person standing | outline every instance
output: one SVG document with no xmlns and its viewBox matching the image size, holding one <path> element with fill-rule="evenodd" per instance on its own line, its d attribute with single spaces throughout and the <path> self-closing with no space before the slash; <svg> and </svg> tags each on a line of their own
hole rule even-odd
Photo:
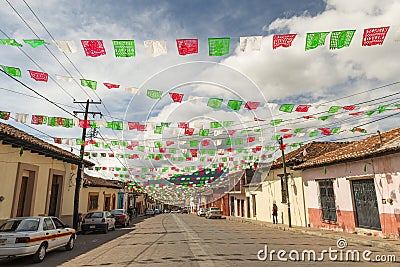
<svg viewBox="0 0 400 267">
<path fill-rule="evenodd" d="M 278 223 L 278 208 L 275 202 L 274 201 L 272 209 L 273 223 L 276 224 Z"/>
</svg>

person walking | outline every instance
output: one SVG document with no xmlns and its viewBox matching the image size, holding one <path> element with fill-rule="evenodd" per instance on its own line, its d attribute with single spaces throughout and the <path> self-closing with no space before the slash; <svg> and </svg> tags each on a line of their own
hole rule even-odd
<svg viewBox="0 0 400 267">
<path fill-rule="evenodd" d="M 278 208 L 275 202 L 274 201 L 272 208 L 273 223 L 276 224 L 278 224 Z"/>
</svg>

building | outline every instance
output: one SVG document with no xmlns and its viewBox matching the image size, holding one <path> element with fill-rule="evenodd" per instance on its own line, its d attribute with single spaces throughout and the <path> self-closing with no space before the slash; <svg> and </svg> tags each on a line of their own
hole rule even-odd
<svg viewBox="0 0 400 267">
<path fill-rule="evenodd" d="M 309 217 L 309 223 L 311 227 L 326 228 L 349 232 L 366 232 L 377 235 L 383 235 L 389 237 L 400 237 L 400 128 L 374 135 L 317 157 L 295 167 L 296 170 L 302 170 L 307 198 L 307 206 Z"/>
<path fill-rule="evenodd" d="M 0 167 L 3 182 L 0 188 L 0 222 L 10 217 L 27 216 L 36 216 L 40 214 L 46 214 L 58 217 L 66 223 L 72 225 L 75 182 L 77 169 L 80 161 L 79 156 L 59 148 L 33 136 L 10 125 L 0 123 Z M 84 161 L 85 166 L 93 166 L 94 164 L 88 161 Z"/>
</svg>

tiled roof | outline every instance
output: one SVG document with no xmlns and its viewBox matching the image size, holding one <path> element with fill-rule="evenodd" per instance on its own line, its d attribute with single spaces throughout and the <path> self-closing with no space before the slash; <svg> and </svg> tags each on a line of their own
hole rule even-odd
<svg viewBox="0 0 400 267">
<path fill-rule="evenodd" d="M 78 165 L 80 160 L 79 156 L 60 148 L 46 142 L 29 134 L 10 125 L 6 124 L 0 122 L 0 138 L 3 144 L 8 144 L 17 147 L 22 147 L 26 150 L 30 150 L 34 153 L 38 153 L 47 156 L 66 162 Z M 94 163 L 85 160 L 84 162 L 86 166 L 93 166 Z"/>
<path fill-rule="evenodd" d="M 400 152 L 400 128 L 397 128 L 381 133 L 381 142 L 380 139 L 379 134 L 374 135 L 369 137 L 362 140 L 356 141 L 344 147 L 317 157 L 302 164 L 296 167 L 296 169 L 300 169 L 323 166 L 336 163 L 345 162 L 351 160 L 355 160 L 388 154 Z"/>
<path fill-rule="evenodd" d="M 325 154 L 336 150 L 346 146 L 350 144 L 350 142 L 313 142 L 306 144 L 302 147 L 286 154 L 285 155 L 285 162 L 287 166 L 294 166 L 298 165 Z M 278 157 L 273 163 L 272 168 L 280 168 L 282 165 L 282 157 Z"/>
<path fill-rule="evenodd" d="M 95 177 L 84 174 L 84 179 L 83 186 L 86 187 L 103 187 L 120 189 L 124 188 L 120 185 L 99 177 Z"/>
</svg>

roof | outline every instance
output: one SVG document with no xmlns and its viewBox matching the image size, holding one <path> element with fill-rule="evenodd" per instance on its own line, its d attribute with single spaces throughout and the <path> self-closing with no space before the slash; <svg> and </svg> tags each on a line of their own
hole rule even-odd
<svg viewBox="0 0 400 267">
<path fill-rule="evenodd" d="M 46 142 L 29 134 L 10 125 L 6 124 L 0 122 L 0 138 L 3 144 L 8 144 L 14 147 L 22 148 L 25 150 L 30 150 L 31 152 L 50 157 L 66 162 L 71 163 L 77 165 L 80 163 L 80 157 L 70 152 Z M 89 161 L 84 160 L 84 164 L 87 166 L 94 166 L 95 164 Z"/>
<path fill-rule="evenodd" d="M 124 187 L 122 186 L 114 183 L 110 181 L 99 177 L 95 177 L 84 174 L 84 179 L 83 186 L 86 187 L 103 187 L 112 188 L 121 189 Z"/>
<path fill-rule="evenodd" d="M 285 155 L 285 160 L 286 166 L 295 166 L 303 163 L 320 156 L 325 154 L 336 150 L 346 146 L 350 144 L 350 142 L 312 142 L 304 145 L 304 146 L 286 154 Z M 273 163 L 272 168 L 280 168 L 282 165 L 282 157 L 278 157 Z"/>
<path fill-rule="evenodd" d="M 400 128 L 396 128 L 382 133 L 381 134 L 377 134 L 361 140 L 353 142 L 346 146 L 331 152 L 325 154 L 303 163 L 296 167 L 296 169 L 300 169 L 324 166 L 343 162 L 357 160 L 390 154 L 396 153 L 400 152 Z"/>
</svg>

